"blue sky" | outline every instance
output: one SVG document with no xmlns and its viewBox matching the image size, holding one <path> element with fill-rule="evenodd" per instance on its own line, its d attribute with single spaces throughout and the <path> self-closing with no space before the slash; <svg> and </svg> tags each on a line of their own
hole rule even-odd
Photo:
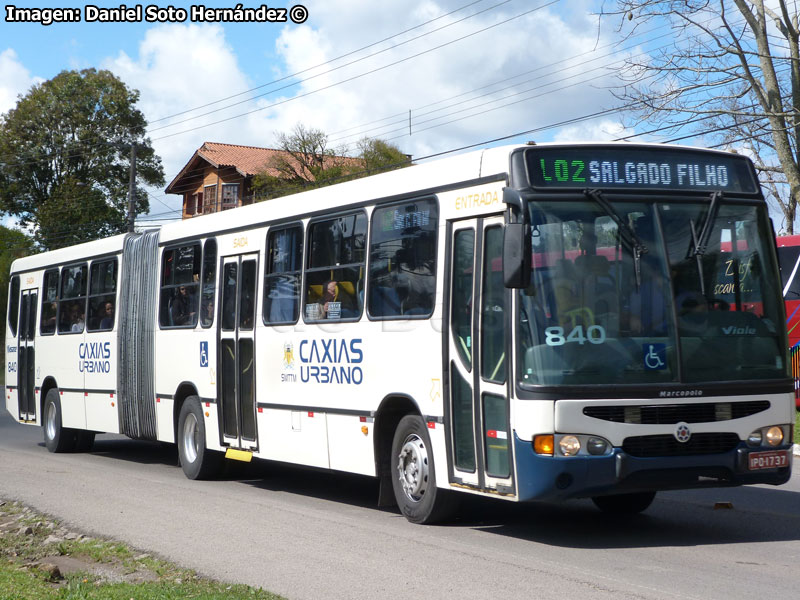
<svg viewBox="0 0 800 600">
<path fill-rule="evenodd" d="M 298 123 L 328 131 L 332 146 L 350 150 L 365 134 L 388 139 L 417 158 L 594 113 L 617 105 L 608 88 L 614 84 L 614 62 L 633 49 L 610 54 L 608 44 L 616 39 L 610 22 L 598 32 L 597 5 L 593 0 L 299 0 L 309 11 L 304 24 L 286 23 L 55 23 L 48 26 L 0 21 L 0 114 L 12 108 L 18 94 L 66 69 L 108 68 L 141 94 L 139 105 L 151 125 L 148 133 L 163 162 L 169 182 L 204 141 L 272 147 L 276 132 L 289 131 Z M 613 114 L 570 126 L 552 127 L 510 141 L 612 139 L 621 135 L 620 115 Z M 181 199 L 164 195 L 163 190 L 152 190 L 151 213 L 175 216 Z M 85 9 L 86 4 L 68 2 L 49 5 L 21 1 L 15 6 L 28 8 L 67 7 Z M 235 98 L 192 113 L 185 111 L 238 94 Z M 279 84 L 269 85 L 271 81 L 303 71 Z M 236 2 L 214 3 L 205 6 L 234 7 Z M 275 2 L 269 7 L 292 7 L 295 3 Z M 119 7 L 120 3 L 99 3 L 100 7 Z M 411 134 L 408 130 L 408 112 L 412 113 Z M 255 2 L 243 2 L 245 7 L 261 6 Z"/>
</svg>

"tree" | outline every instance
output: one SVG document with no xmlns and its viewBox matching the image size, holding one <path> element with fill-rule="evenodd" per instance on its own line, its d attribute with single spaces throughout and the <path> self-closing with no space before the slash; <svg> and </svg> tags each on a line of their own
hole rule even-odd
<svg viewBox="0 0 800 600">
<path fill-rule="evenodd" d="M 800 194 L 800 163 L 797 156 L 800 143 L 800 33 L 796 8 L 783 0 L 777 0 L 768 6 L 761 0 L 720 0 L 617 0 L 617 11 L 609 14 L 621 17 L 620 30 L 627 38 L 645 24 L 670 23 L 675 43 L 644 60 L 630 57 L 621 73 L 625 84 L 617 94 L 626 104 L 636 126 L 645 122 L 658 124 L 659 131 L 681 131 L 685 128 L 731 149 L 740 149 L 754 159 L 762 184 L 784 214 L 786 232 L 792 233 Z"/>
<path fill-rule="evenodd" d="M 0 225 L 0 314 L 4 320 L 7 311 L 9 278 L 9 273 L 11 264 L 15 259 L 35 253 L 34 252 L 34 244 L 32 239 L 21 231 L 13 229 Z M 5 325 L 0 328 L 0 341 L 4 341 L 5 331 Z"/>
<path fill-rule="evenodd" d="M 253 187 L 255 194 L 261 199 L 273 198 L 299 192 L 312 187 L 318 187 L 369 175 L 388 169 L 410 164 L 410 158 L 393 145 L 383 141 L 365 138 L 359 141 L 357 145 L 359 152 L 355 157 L 346 156 L 346 148 L 334 149 L 329 148 L 328 136 L 322 131 L 297 124 L 291 133 L 277 133 L 277 149 L 282 152 L 276 155 L 266 171 L 260 173 L 254 178 Z"/>
<path fill-rule="evenodd" d="M 362 138 L 357 145 L 359 149 L 358 157 L 363 163 L 363 167 L 366 175 L 370 175 L 386 171 L 405 167 L 410 165 L 411 157 L 403 153 L 398 147 L 394 145 L 379 139 L 369 138 Z"/>
<path fill-rule="evenodd" d="M 80 71 L 64 71 L 49 81 L 35 86 L 4 116 L 0 117 L 0 209 L 19 218 L 21 226 L 35 229 L 37 242 L 43 249 L 52 249 L 125 231 L 131 146 L 136 143 L 137 169 L 137 185 L 164 185 L 164 174 L 161 161 L 145 137 L 146 119 L 135 106 L 140 96 L 110 72 L 88 69 Z M 146 212 L 149 207 L 146 192 L 139 187 L 136 196 L 136 213 Z"/>
</svg>

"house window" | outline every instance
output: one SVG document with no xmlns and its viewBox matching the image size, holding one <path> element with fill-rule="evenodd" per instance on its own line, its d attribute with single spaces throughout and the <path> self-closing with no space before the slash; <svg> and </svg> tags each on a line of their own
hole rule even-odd
<svg viewBox="0 0 800 600">
<path fill-rule="evenodd" d="M 203 214 L 203 199 L 204 195 L 202 192 L 200 193 L 195 194 L 196 200 L 195 205 L 196 203 L 196 214 Z"/>
<path fill-rule="evenodd" d="M 238 196 L 239 184 L 222 184 L 222 210 L 238 207 Z"/>
<path fill-rule="evenodd" d="M 217 192 L 217 185 L 212 185 L 210 186 L 204 186 L 204 212 L 211 213 L 216 212 Z"/>
<path fill-rule="evenodd" d="M 185 214 L 191 216 L 196 213 L 196 194 L 187 194 L 186 201 Z"/>
</svg>

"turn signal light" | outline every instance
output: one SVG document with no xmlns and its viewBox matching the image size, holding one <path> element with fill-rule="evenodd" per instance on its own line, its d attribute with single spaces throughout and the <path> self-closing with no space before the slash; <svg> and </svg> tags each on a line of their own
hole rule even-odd
<svg viewBox="0 0 800 600">
<path fill-rule="evenodd" d="M 553 455 L 554 451 L 554 435 L 550 434 L 546 434 L 544 435 L 538 435 L 534 436 L 533 443 L 534 450 L 537 454 L 548 455 Z"/>
</svg>

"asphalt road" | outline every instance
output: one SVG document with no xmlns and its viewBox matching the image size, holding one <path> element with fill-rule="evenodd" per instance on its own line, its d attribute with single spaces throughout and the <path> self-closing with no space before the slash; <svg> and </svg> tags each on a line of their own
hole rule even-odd
<svg viewBox="0 0 800 600">
<path fill-rule="evenodd" d="M 413 526 L 397 513 L 376 508 L 377 486 L 371 479 L 258 462 L 250 465 L 233 464 L 223 479 L 210 482 L 188 481 L 179 468 L 174 447 L 139 442 L 116 436 L 99 436 L 92 453 L 54 455 L 45 451 L 40 428 L 20 425 L 0 408 L 0 497 L 19 500 L 88 533 L 119 539 L 223 581 L 259 586 L 293 599 L 457 598 L 461 599 L 514 598 L 647 598 L 733 599 L 737 598 L 800 598 L 800 470 L 786 486 L 661 493 L 647 513 L 630 519 L 612 519 L 596 510 L 587 500 L 555 505 L 516 505 L 499 501 L 470 500 L 458 521 L 446 526 Z M 732 502 L 733 509 L 715 509 L 715 502 Z"/>
</svg>

